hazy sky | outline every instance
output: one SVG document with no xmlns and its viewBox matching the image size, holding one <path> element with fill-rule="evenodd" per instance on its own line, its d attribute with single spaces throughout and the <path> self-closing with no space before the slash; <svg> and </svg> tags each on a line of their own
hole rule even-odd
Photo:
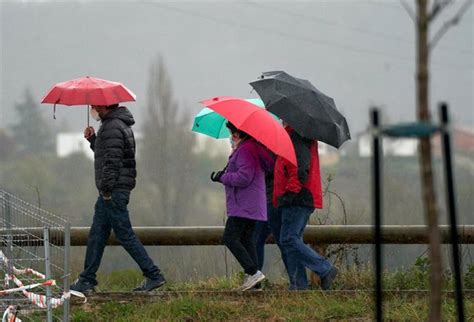
<svg viewBox="0 0 474 322">
<path fill-rule="evenodd" d="M 196 101 L 218 95 L 232 95 L 246 98 L 256 96 L 248 84 L 266 70 L 284 70 L 298 77 L 308 79 L 321 90 L 334 98 L 339 108 L 346 116 L 353 134 L 367 126 L 368 108 L 371 104 L 383 105 L 390 121 L 411 120 L 415 117 L 414 24 L 398 1 L 346 1 L 281 2 L 266 1 L 172 2 L 109 1 L 103 2 L 4 2 L 0 3 L 1 69 L 0 129 L 14 119 L 13 105 L 22 99 L 25 87 L 30 86 L 38 102 L 54 83 L 88 75 L 123 82 L 138 95 L 137 103 L 127 104 L 136 115 L 140 126 L 145 103 L 149 66 L 159 54 L 163 57 L 171 75 L 175 94 L 180 103 L 195 114 L 201 107 Z M 443 99 L 451 104 L 455 121 L 470 127 L 474 122 L 473 94 L 474 90 L 473 8 L 470 8 L 458 26 L 451 28 L 432 54 L 431 105 Z M 67 122 L 72 130 L 83 130 L 86 115 L 84 108 L 59 106 L 57 121 L 52 120 L 51 106 L 44 107 L 49 125 L 53 127 Z M 456 11 L 462 1 L 458 1 L 439 16 L 434 30 Z"/>
</svg>

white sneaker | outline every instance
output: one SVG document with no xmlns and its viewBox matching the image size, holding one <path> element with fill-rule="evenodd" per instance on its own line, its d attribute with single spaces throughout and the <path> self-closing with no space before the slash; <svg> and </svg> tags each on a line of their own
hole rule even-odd
<svg viewBox="0 0 474 322">
<path fill-rule="evenodd" d="M 265 279 L 265 275 L 260 271 L 258 270 L 254 275 L 250 275 L 245 279 L 243 284 L 241 288 L 240 289 L 241 291 L 245 291 L 250 289 L 256 285 L 258 283 L 264 280 Z"/>
<path fill-rule="evenodd" d="M 249 279 L 250 275 L 245 273 L 244 276 L 243 283 L 242 285 L 238 287 L 233 289 L 235 291 L 242 291 L 243 284 L 244 285 L 246 284 L 248 279 Z"/>
</svg>

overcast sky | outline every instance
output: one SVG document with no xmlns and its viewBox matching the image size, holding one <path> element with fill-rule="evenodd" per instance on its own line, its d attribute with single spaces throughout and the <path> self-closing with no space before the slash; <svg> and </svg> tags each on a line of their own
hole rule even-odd
<svg viewBox="0 0 474 322">
<path fill-rule="evenodd" d="M 28 85 L 39 102 L 54 83 L 88 75 L 125 83 L 137 96 L 137 103 L 127 104 L 137 116 L 139 128 L 143 118 L 149 67 L 159 54 L 163 57 L 171 75 L 175 94 L 180 103 L 194 114 L 201 108 L 197 102 L 201 99 L 221 95 L 257 97 L 248 84 L 264 71 L 284 70 L 293 75 L 310 80 L 315 86 L 333 98 L 346 117 L 353 133 L 364 129 L 368 122 L 368 107 L 373 104 L 383 106 L 390 121 L 412 120 L 415 116 L 414 24 L 397 0 L 380 1 L 346 0 L 342 1 L 282 2 L 267 1 L 171 2 L 110 1 L 102 2 L 0 2 L 1 70 L 0 128 L 14 120 L 13 104 L 22 100 L 24 90 Z M 473 101 L 474 84 L 473 11 L 471 7 L 458 26 L 451 28 L 433 52 L 431 69 L 431 106 L 444 99 L 452 107 L 454 119 L 460 124 L 472 127 L 474 122 Z M 48 124 L 53 127 L 67 122 L 72 130 L 83 131 L 86 116 L 84 108 L 59 106 L 57 121 L 52 120 L 51 106 L 44 106 Z M 441 14 L 433 28 L 435 30 L 460 7 L 461 1 L 457 2 Z"/>
</svg>

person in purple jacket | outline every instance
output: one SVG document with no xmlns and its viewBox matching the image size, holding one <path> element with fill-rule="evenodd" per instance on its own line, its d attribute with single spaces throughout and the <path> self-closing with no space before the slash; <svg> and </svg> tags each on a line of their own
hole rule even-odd
<svg viewBox="0 0 474 322">
<path fill-rule="evenodd" d="M 244 291 L 250 289 L 266 278 L 258 268 L 258 260 L 255 239 L 253 238 L 256 221 L 267 221 L 267 208 L 265 182 L 265 170 L 271 170 L 274 161 L 264 147 L 259 144 L 251 136 L 235 127 L 232 123 L 228 122 L 227 126 L 230 130 L 233 143 L 233 150 L 229 158 L 228 164 L 224 170 L 211 173 L 211 180 L 215 182 L 221 182 L 225 187 L 227 213 L 228 217 L 225 228 L 223 238 L 224 243 L 236 258 L 245 271 L 246 276 L 243 284 L 239 290 Z"/>
</svg>

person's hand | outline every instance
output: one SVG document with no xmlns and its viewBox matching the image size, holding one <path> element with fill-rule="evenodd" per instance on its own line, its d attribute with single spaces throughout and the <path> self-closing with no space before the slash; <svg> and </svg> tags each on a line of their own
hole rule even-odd
<svg viewBox="0 0 474 322">
<path fill-rule="evenodd" d="M 102 194 L 104 201 L 111 201 L 112 199 L 112 198 L 111 194 L 107 192 L 103 192 Z"/>
<path fill-rule="evenodd" d="M 278 205 L 284 205 L 289 206 L 287 205 L 292 205 L 296 198 L 298 194 L 299 193 L 291 192 L 286 192 L 286 193 L 279 197 L 278 200 Z"/>
<path fill-rule="evenodd" d="M 88 139 L 94 135 L 95 133 L 95 131 L 93 127 L 89 126 L 90 127 L 85 128 L 84 133 L 84 138 Z"/>
<path fill-rule="evenodd" d="M 226 171 L 222 170 L 217 172 L 212 172 L 211 175 L 211 180 L 214 182 L 221 182 L 220 180 L 222 176 L 225 172 Z"/>
</svg>

